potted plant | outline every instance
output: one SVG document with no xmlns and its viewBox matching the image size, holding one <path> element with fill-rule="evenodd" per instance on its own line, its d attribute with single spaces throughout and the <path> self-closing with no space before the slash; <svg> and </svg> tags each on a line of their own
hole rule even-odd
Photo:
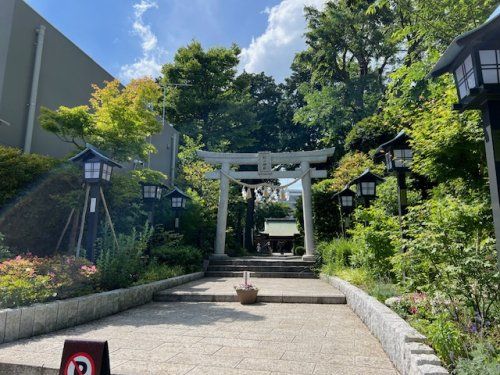
<svg viewBox="0 0 500 375">
<path fill-rule="evenodd" d="M 252 304 L 256 302 L 258 292 L 258 288 L 249 282 L 249 272 L 244 270 L 244 282 L 234 287 L 238 296 L 239 302 L 244 305 L 247 304 Z"/>
</svg>

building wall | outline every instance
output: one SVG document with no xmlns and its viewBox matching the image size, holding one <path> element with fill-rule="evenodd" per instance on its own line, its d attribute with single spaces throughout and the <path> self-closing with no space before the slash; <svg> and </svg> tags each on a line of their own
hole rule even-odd
<svg viewBox="0 0 500 375">
<path fill-rule="evenodd" d="M 0 140 L 2 144 L 23 148 L 26 131 L 28 110 L 36 48 L 37 30 L 41 25 L 46 26 L 35 116 L 37 120 L 41 105 L 54 110 L 62 105 L 74 106 L 88 103 L 93 83 L 101 85 L 106 80 L 111 81 L 115 78 L 107 72 L 25 3 L 20 0 L 1 0 L 0 5 L 0 14 L 12 7 L 10 22 L 10 36 L 7 50 L 2 49 L 1 55 L 6 56 L 0 106 L 0 118 L 9 122 L 10 126 L 0 126 Z M 70 145 L 63 143 L 54 135 L 43 130 L 35 119 L 31 152 L 60 157 L 64 156 L 74 148 Z"/>
<path fill-rule="evenodd" d="M 0 121 L 0 144 L 21 148 L 24 147 L 30 98 L 38 28 L 42 25 L 46 27 L 43 48 L 31 152 L 58 157 L 64 157 L 74 150 L 74 146 L 61 141 L 53 134 L 42 129 L 39 124 L 38 117 L 42 106 L 55 110 L 62 105 L 70 107 L 88 104 L 92 91 L 92 84 L 103 85 L 104 81 L 110 81 L 115 78 L 100 66 L 22 0 L 0 0 L 0 119 L 11 124 L 7 127 Z M 159 152 L 151 156 L 150 166 L 163 172 L 170 176 L 172 168 L 172 137 L 178 137 L 176 131 L 171 126 L 166 126 L 162 133 L 152 137 L 152 142 Z"/>
</svg>

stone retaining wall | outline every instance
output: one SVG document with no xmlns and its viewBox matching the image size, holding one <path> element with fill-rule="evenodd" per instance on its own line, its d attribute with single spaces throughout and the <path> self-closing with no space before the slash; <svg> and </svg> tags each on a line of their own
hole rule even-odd
<svg viewBox="0 0 500 375">
<path fill-rule="evenodd" d="M 85 323 L 94 320 L 137 306 L 151 302 L 155 292 L 189 282 L 204 277 L 204 272 L 200 272 L 180 276 L 147 284 L 74 298 L 12 309 L 0 310 L 0 344 L 20 339 L 47 333 Z"/>
<path fill-rule="evenodd" d="M 373 335 L 377 338 L 394 365 L 402 375 L 441 375 L 448 374 L 447 370 L 441 366 L 440 360 L 429 346 L 424 344 L 425 337 L 413 328 L 403 319 L 389 308 L 363 291 L 349 283 L 336 277 L 321 275 L 321 278 L 345 294 L 347 303 L 368 327 Z"/>
</svg>

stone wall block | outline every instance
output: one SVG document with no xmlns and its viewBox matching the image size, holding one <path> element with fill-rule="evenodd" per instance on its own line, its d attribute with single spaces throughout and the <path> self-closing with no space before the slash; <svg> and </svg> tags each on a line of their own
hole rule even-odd
<svg viewBox="0 0 500 375">
<path fill-rule="evenodd" d="M 19 333 L 19 338 L 27 338 L 33 335 L 34 322 L 35 316 L 35 312 L 36 306 L 29 306 L 21 308 L 21 313 Z"/>
<path fill-rule="evenodd" d="M 57 330 L 57 320 L 58 314 L 59 304 L 56 300 L 55 302 L 51 302 L 47 304 L 43 304 L 45 305 L 46 314 L 45 319 L 45 326 L 44 333 L 52 332 L 53 331 Z"/>
<path fill-rule="evenodd" d="M 71 327 L 77 324 L 78 304 L 78 300 L 75 298 L 59 301 L 58 302 L 58 307 L 56 328 L 57 330 L 66 328 Z"/>
<path fill-rule="evenodd" d="M 21 318 L 21 309 L 10 309 L 6 310 L 6 318 L 4 338 L 4 342 L 8 342 L 16 340 L 19 338 L 19 333 Z"/>
<path fill-rule="evenodd" d="M 0 344 L 4 342 L 5 332 L 6 327 L 7 311 L 9 310 L 3 309 L 5 310 L 0 310 Z"/>
<path fill-rule="evenodd" d="M 95 307 L 96 299 L 93 295 L 88 295 L 90 296 L 85 296 L 78 298 L 78 303 L 77 324 L 81 324 L 89 322 L 95 319 L 94 311 Z"/>
</svg>

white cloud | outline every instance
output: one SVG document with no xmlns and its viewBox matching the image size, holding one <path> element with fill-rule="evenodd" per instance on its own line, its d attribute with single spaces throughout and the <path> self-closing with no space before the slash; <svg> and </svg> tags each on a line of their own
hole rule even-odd
<svg viewBox="0 0 500 375">
<path fill-rule="evenodd" d="M 303 10 L 305 6 L 312 6 L 317 8 L 321 8 L 327 0 L 282 0 L 281 3 L 271 8 L 267 8 L 263 11 L 268 15 L 268 24 L 264 33 L 253 39 L 251 43 L 247 48 L 243 48 L 240 57 L 240 69 L 248 72 L 255 73 L 265 72 L 266 74 L 271 75 L 278 81 L 282 81 L 290 73 L 290 66 L 296 53 L 305 48 L 304 33 L 306 30 L 306 22 Z"/>
<path fill-rule="evenodd" d="M 139 37 L 141 41 L 142 56 L 131 64 L 127 64 L 121 67 L 120 76 L 127 81 L 136 78 L 146 76 L 157 77 L 160 73 L 162 65 L 160 62 L 161 57 L 165 54 L 165 51 L 158 47 L 158 39 L 151 29 L 150 25 L 145 23 L 143 17 L 146 12 L 153 8 L 158 8 L 157 0 L 141 0 L 140 2 L 133 5 L 134 11 L 133 33 Z"/>
</svg>

